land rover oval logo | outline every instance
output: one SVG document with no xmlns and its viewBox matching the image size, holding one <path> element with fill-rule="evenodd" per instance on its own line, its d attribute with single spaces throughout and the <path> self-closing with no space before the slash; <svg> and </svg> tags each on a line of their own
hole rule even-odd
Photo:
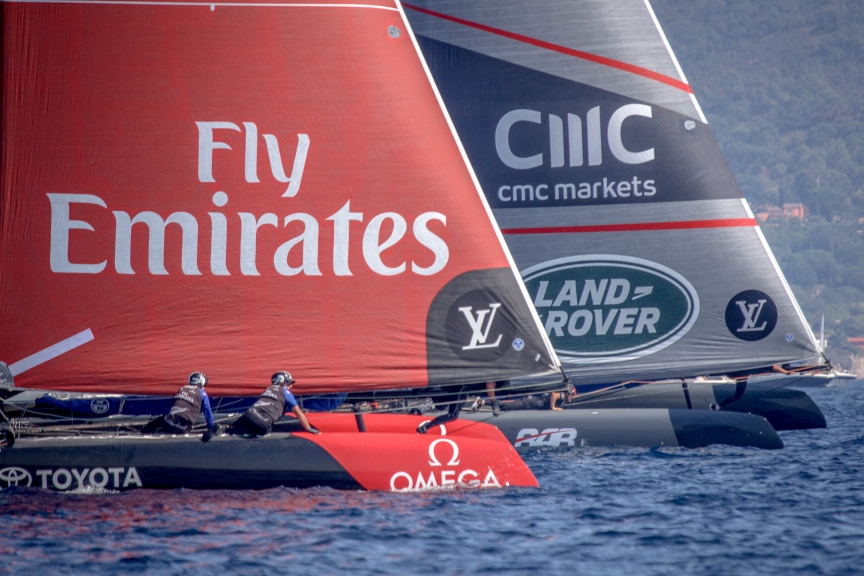
<svg viewBox="0 0 864 576">
<path fill-rule="evenodd" d="M 104 399 L 95 399 L 91 401 L 90 406 L 93 413 L 98 414 L 103 414 L 109 410 L 110 404 L 108 400 L 103 398 Z"/>
<path fill-rule="evenodd" d="M 747 290 L 737 294 L 729 301 L 725 313 L 725 319 L 727 327 L 732 334 L 741 340 L 750 341 L 760 340 L 770 335 L 777 323 L 778 315 L 776 306 L 772 299 L 764 292 L 757 290 Z M 787 341 L 792 342 L 787 336 Z"/>
<path fill-rule="evenodd" d="M 700 309 L 699 298 L 693 286 L 681 275 L 667 267 L 644 259 L 613 255 L 592 255 L 560 258 L 542 263 L 522 271 L 523 278 L 546 331 L 562 361 L 579 364 L 594 364 L 630 360 L 651 354 L 669 346 L 687 333 L 696 321 Z"/>
<path fill-rule="evenodd" d="M 0 470 L 0 481 L 3 485 L 3 487 L 14 486 L 24 486 L 29 487 L 32 483 L 32 475 L 26 470 L 19 467 L 7 467 Z"/>
</svg>

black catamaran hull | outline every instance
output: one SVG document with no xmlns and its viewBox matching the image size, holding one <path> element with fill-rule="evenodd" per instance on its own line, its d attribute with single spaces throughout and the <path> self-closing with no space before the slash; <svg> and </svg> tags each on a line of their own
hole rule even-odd
<svg viewBox="0 0 864 576">
<path fill-rule="evenodd" d="M 465 419 L 483 422 L 496 426 L 517 449 L 565 447 L 570 446 L 606 446 L 610 445 L 644 447 L 666 446 L 671 447 L 698 448 L 716 444 L 753 447 L 765 449 L 779 449 L 784 447 L 783 442 L 764 417 L 731 412 L 666 409 L 600 409 L 555 411 L 541 410 L 524 410 L 504 412 L 496 418 L 487 412 L 463 415 Z"/>
<path fill-rule="evenodd" d="M 206 444 L 195 436 L 20 439 L 13 448 L 0 451 L 0 484 L 59 490 L 71 490 L 92 487 L 119 490 L 138 488 L 257 489 L 285 486 L 302 488 L 320 485 L 343 489 L 359 489 L 363 488 L 339 462 L 325 450 L 309 440 L 288 434 L 274 434 L 266 438 L 253 440 L 233 437 L 215 438 Z"/>
<path fill-rule="evenodd" d="M 781 383 L 753 382 L 737 385 L 733 383 L 690 382 L 686 383 L 650 384 L 628 388 L 599 391 L 581 396 L 565 408 L 590 410 L 616 408 L 649 408 L 707 410 L 719 408 L 723 411 L 747 413 L 764 417 L 777 431 L 825 428 L 827 424 L 824 416 L 819 408 L 805 392 L 788 388 Z"/>
<path fill-rule="evenodd" d="M 401 491 L 431 488 L 537 486 L 537 480 L 504 436 L 493 427 L 464 422 L 443 436 L 436 428 L 423 436 L 414 431 L 424 417 L 401 415 L 364 415 L 364 433 L 358 432 L 358 420 L 351 414 L 327 414 L 314 419 L 322 434 L 276 432 L 264 438 L 220 436 L 203 443 L 201 435 L 163 436 L 106 434 L 98 436 L 34 437 L 17 439 L 13 447 L 0 450 L 0 488 L 12 485 L 57 490 L 99 488 L 118 491 L 137 488 L 262 489 L 280 486 L 295 487 L 328 486 L 333 488 Z"/>
</svg>

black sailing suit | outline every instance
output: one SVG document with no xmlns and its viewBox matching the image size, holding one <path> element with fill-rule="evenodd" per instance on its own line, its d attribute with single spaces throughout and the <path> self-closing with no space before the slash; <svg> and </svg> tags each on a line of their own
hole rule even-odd
<svg viewBox="0 0 864 576">
<path fill-rule="evenodd" d="M 439 401 L 435 404 L 443 404 L 448 406 L 448 412 L 435 418 L 430 422 L 421 425 L 417 428 L 417 432 L 421 434 L 426 434 L 428 428 L 433 428 L 439 425 L 444 424 L 457 419 L 462 409 L 462 405 L 467 399 L 468 395 L 485 389 L 485 383 L 461 385 L 442 387 L 443 394 L 436 399 Z"/>
<path fill-rule="evenodd" d="M 158 432 L 173 434 L 184 434 L 190 432 L 203 408 L 208 427 L 212 428 L 214 422 L 208 396 L 205 391 L 196 385 L 188 384 L 180 388 L 175 397 L 174 403 L 168 413 L 149 422 L 143 427 L 141 432 L 146 434 Z"/>
<path fill-rule="evenodd" d="M 287 405 L 292 409 L 298 405 L 292 394 L 277 384 L 268 387 L 254 405 L 247 410 L 232 426 L 230 433 L 235 434 L 250 434 L 256 436 L 268 435 L 272 430 L 272 425 L 283 416 Z"/>
</svg>

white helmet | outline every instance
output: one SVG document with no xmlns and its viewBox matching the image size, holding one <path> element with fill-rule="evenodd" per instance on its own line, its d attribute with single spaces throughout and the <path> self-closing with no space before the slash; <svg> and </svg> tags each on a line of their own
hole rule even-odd
<svg viewBox="0 0 864 576">
<path fill-rule="evenodd" d="M 284 384 L 288 386 L 292 385 L 295 381 L 293 377 L 286 371 L 277 371 L 271 378 L 271 383 L 274 385 L 280 385 Z"/>
<path fill-rule="evenodd" d="M 208 383 L 207 377 L 204 373 L 200 372 L 193 372 L 189 377 L 189 385 L 193 385 L 201 387 L 205 387 Z"/>
</svg>

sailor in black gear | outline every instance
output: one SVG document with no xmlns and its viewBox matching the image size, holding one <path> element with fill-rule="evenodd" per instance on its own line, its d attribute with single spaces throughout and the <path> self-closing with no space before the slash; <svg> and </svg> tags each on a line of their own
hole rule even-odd
<svg viewBox="0 0 864 576">
<path fill-rule="evenodd" d="M 504 409 L 500 401 L 496 396 L 496 389 L 505 388 L 510 386 L 510 380 L 498 380 L 500 381 L 488 382 L 486 384 L 486 394 L 489 399 L 478 398 L 473 404 L 471 408 L 471 412 L 476 412 L 481 407 L 487 404 L 487 403 L 491 405 L 494 417 L 499 416 L 502 409 Z"/>
<path fill-rule="evenodd" d="M 576 395 L 576 391 L 572 384 L 568 384 L 568 389 L 564 392 L 553 392 L 542 394 L 529 394 L 501 400 L 499 404 L 500 411 L 535 410 L 546 410 L 561 411 L 563 405 L 571 402 Z M 476 405 L 482 406 L 484 401 L 480 400 Z M 471 411 L 476 411 L 473 407 Z"/>
<path fill-rule="evenodd" d="M 193 372 L 189 378 L 188 384 L 182 387 L 175 396 L 175 400 L 168 414 L 159 417 L 149 422 L 140 431 L 145 434 L 161 433 L 170 434 L 185 434 L 190 432 L 203 408 L 207 426 L 206 439 L 219 431 L 219 425 L 215 424 L 209 398 L 204 388 L 208 383 L 207 376 L 200 372 Z"/>
<path fill-rule="evenodd" d="M 428 429 L 457 419 L 461 411 L 463 405 L 467 398 L 471 393 L 475 393 L 481 389 L 486 390 L 486 383 L 474 384 L 454 386 L 449 386 L 442 389 L 448 391 L 437 399 L 436 405 L 443 404 L 447 406 L 447 413 L 437 417 L 430 422 L 422 424 L 416 429 L 418 434 L 426 434 Z"/>
<path fill-rule="evenodd" d="M 287 371 L 275 372 L 271 378 L 271 385 L 264 392 L 255 404 L 247 410 L 229 429 L 229 434 L 248 436 L 265 436 L 271 433 L 273 424 L 279 420 L 288 409 L 296 416 L 305 430 L 316 435 L 321 433 L 315 427 L 311 426 L 290 390 L 295 381 Z"/>
<path fill-rule="evenodd" d="M 559 392 L 553 392 L 549 393 L 548 404 L 548 409 L 555 411 L 559 411 L 563 410 L 563 405 L 570 403 L 577 394 L 575 388 L 572 383 L 568 382 L 568 386 L 566 392 L 563 393 Z"/>
<path fill-rule="evenodd" d="M 435 418 L 431 421 L 420 425 L 416 430 L 418 434 L 426 434 L 428 429 L 457 419 L 461 411 L 464 398 L 455 397 L 448 407 L 448 412 Z"/>
</svg>

